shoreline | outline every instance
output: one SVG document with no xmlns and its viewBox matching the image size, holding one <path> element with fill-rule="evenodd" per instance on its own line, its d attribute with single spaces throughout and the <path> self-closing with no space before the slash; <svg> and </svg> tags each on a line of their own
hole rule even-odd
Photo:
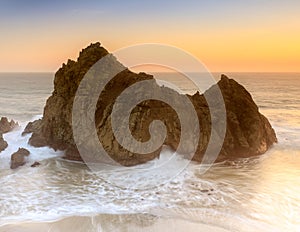
<svg viewBox="0 0 300 232">
<path fill-rule="evenodd" d="M 189 232 L 198 231 L 207 232 L 211 231 L 220 232 L 228 232 L 230 231 L 216 226 L 199 223 L 186 220 L 170 218 L 165 218 L 141 214 L 126 214 L 116 215 L 102 214 L 95 216 L 72 216 L 56 220 L 57 221 L 41 222 L 21 222 L 11 223 L 0 226 L 0 232 L 39 232 L 41 231 L 66 232 L 104 231 L 141 231 L 145 232 L 156 231 L 176 231 L 180 232 L 182 231 Z"/>
</svg>

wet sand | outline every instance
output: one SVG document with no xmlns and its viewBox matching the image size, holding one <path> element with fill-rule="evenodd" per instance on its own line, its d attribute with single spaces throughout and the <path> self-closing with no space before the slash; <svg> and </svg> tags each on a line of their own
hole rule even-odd
<svg viewBox="0 0 300 232">
<path fill-rule="evenodd" d="M 212 231 L 217 232 L 226 232 L 230 231 L 213 226 L 177 219 L 158 218 L 147 215 L 99 215 L 94 217 L 80 216 L 75 216 L 52 222 L 41 222 L 37 223 L 29 222 L 24 223 L 8 224 L 0 227 L 0 232 L 45 232 L 43 231 L 52 232 L 96 232 L 100 231 L 106 232 L 110 231 L 119 232 L 123 232 L 127 231 L 134 232 L 151 232 L 153 231 L 158 232 L 162 231 L 164 232 L 168 231 L 177 232 L 208 232 Z"/>
</svg>

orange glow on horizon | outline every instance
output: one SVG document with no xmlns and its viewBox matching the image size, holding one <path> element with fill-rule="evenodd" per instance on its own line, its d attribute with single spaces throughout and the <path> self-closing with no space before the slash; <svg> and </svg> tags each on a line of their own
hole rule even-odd
<svg viewBox="0 0 300 232">
<path fill-rule="evenodd" d="M 235 71 L 240 72 L 246 71 L 259 72 L 300 72 L 300 30 L 293 31 L 298 25 L 290 28 L 273 26 L 275 27 L 266 29 L 262 28 L 242 29 L 237 28 L 219 31 L 215 31 L 207 29 L 203 29 L 196 32 L 193 30 L 182 33 L 174 29 L 168 31 L 168 38 L 162 33 L 152 34 L 149 32 L 142 35 L 132 29 L 133 33 L 122 34 L 121 38 L 117 32 L 105 33 L 94 32 L 89 29 L 82 35 L 76 37 L 76 33 L 70 34 L 62 34 L 59 38 L 54 34 L 37 38 L 30 34 L 24 34 L 21 44 L 18 37 L 7 37 L 5 41 L 0 44 L 1 53 L 0 56 L 0 72 L 15 71 L 46 71 L 55 72 L 65 62 L 69 59 L 77 59 L 80 50 L 86 47 L 92 42 L 100 41 L 105 48 L 111 52 L 117 49 L 139 43 L 147 43 L 152 42 L 172 45 L 187 51 L 199 59 L 210 71 L 215 72 Z M 158 28 L 159 32 L 163 30 Z"/>
</svg>

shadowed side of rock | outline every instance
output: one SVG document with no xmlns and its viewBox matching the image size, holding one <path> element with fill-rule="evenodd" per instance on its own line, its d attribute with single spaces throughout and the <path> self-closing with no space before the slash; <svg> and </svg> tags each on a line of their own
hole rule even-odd
<svg viewBox="0 0 300 232">
<path fill-rule="evenodd" d="M 218 86 L 222 93 L 225 105 L 227 121 L 226 124 L 226 133 L 221 152 L 218 157 L 217 161 L 221 161 L 239 158 L 243 158 L 260 155 L 266 152 L 271 146 L 273 144 L 277 142 L 276 134 L 269 122 L 259 111 L 249 92 L 241 85 L 234 80 L 222 74 L 221 79 L 218 83 Z M 217 86 L 213 86 L 203 94 L 207 97 L 211 97 L 214 96 Z M 202 157 L 198 151 L 193 159 L 197 161 L 201 161 Z M 218 108 L 220 103 L 217 101 L 214 107 Z M 223 123 L 217 117 L 216 120 L 217 123 Z M 198 116 L 203 118 L 203 113 Z"/>
<path fill-rule="evenodd" d="M 75 94 L 76 91 L 80 82 L 86 73 L 92 66 L 95 63 L 102 57 L 108 54 L 106 50 L 100 46 L 99 42 L 88 47 L 80 52 L 80 55 L 76 62 L 71 60 L 62 66 L 55 75 L 54 84 L 54 90 L 52 94 L 48 99 L 45 106 L 42 121 L 39 123 L 41 127 L 34 130 L 29 142 L 32 145 L 38 147 L 49 146 L 55 149 L 65 150 L 70 146 L 74 145 L 72 133 L 71 121 L 72 111 L 72 106 Z"/>
</svg>

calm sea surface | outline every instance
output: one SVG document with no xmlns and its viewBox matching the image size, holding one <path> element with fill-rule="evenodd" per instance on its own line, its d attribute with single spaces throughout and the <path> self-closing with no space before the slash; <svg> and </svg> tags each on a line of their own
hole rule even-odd
<svg viewBox="0 0 300 232">
<path fill-rule="evenodd" d="M 10 145 L 0 156 L 0 231 L 8 231 L 8 224 L 19 225 L 26 231 L 23 227 L 27 223 L 40 223 L 41 231 L 68 231 L 56 228 L 71 228 L 76 220 L 80 222 L 73 231 L 165 231 L 176 222 L 183 222 L 172 231 L 180 231 L 180 225 L 187 231 L 200 231 L 204 223 L 230 231 L 300 231 L 300 86 L 300 73 L 227 73 L 230 77 L 235 79 L 251 93 L 261 112 L 269 119 L 277 134 L 279 142 L 262 157 L 239 160 L 229 165 L 225 163 L 215 165 L 202 176 L 196 163 L 190 164 L 187 169 L 170 182 L 160 187 L 144 190 L 122 189 L 109 184 L 96 176 L 82 164 L 67 162 L 60 158 L 62 154 L 47 148 L 32 148 L 27 143 L 30 136 L 21 137 L 22 129 L 3 135 Z M 27 122 L 42 115 L 45 102 L 53 90 L 53 74 L 45 73 L 0 73 L 0 115 L 15 119 L 24 127 Z M 19 148 L 24 147 L 30 150 L 31 154 L 27 165 L 16 170 L 9 170 L 10 155 Z M 163 74 L 165 80 L 168 80 L 188 94 L 194 92 L 194 86 L 183 79 L 167 74 Z M 44 230 L 45 222 L 56 221 L 57 225 Z M 31 168 L 30 164 L 35 161 L 39 161 L 43 164 L 37 168 Z M 160 220 L 173 220 L 168 227 Z M 79 216 L 85 217 L 78 220 L 73 218 Z M 219 80 L 219 74 L 215 73 L 214 76 Z M 168 156 L 167 152 L 163 152 L 162 156 Z"/>
</svg>

